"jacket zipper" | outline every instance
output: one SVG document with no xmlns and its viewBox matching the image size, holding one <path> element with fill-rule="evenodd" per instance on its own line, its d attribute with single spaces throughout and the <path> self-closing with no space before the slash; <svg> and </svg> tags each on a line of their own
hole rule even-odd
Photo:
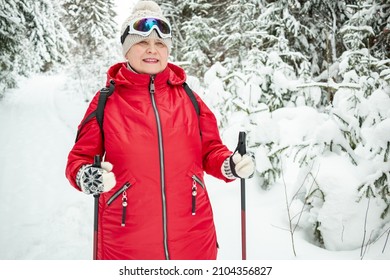
<svg viewBox="0 0 390 280">
<path fill-rule="evenodd" d="M 192 215 L 196 215 L 196 206 L 197 188 L 197 184 L 199 184 L 203 189 L 204 187 L 204 185 L 202 181 L 195 175 L 192 176 L 193 181 L 192 188 Z"/>
<path fill-rule="evenodd" d="M 126 190 L 132 185 L 128 182 L 126 182 L 122 187 L 111 196 L 107 202 L 107 205 L 111 205 L 113 201 L 117 198 L 122 194 L 122 213 L 121 226 L 124 227 L 125 225 L 126 217 L 127 201 L 127 194 Z"/>
<path fill-rule="evenodd" d="M 127 204 L 128 206 L 127 201 L 127 195 L 126 191 L 123 191 L 122 196 L 122 217 L 121 226 L 123 227 L 125 226 L 126 218 L 126 214 Z"/>
<path fill-rule="evenodd" d="M 107 202 L 107 205 L 109 205 L 122 193 L 128 189 L 131 185 L 129 182 L 126 182 L 123 186 L 110 197 Z"/>
<path fill-rule="evenodd" d="M 149 89 L 152 105 L 154 112 L 156 120 L 158 136 L 158 147 L 159 151 L 160 171 L 161 190 L 162 204 L 162 208 L 163 230 L 163 239 L 164 251 L 166 260 L 170 259 L 168 247 L 167 217 L 166 197 L 165 188 L 165 178 L 164 159 L 164 155 L 162 135 L 162 130 L 160 118 L 155 99 L 155 90 L 154 77 L 152 74 L 150 82 Z"/>
</svg>

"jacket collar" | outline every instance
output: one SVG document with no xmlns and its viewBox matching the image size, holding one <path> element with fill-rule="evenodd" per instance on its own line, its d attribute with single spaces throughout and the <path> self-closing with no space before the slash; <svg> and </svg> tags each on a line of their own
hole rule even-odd
<svg viewBox="0 0 390 280">
<path fill-rule="evenodd" d="M 126 62 L 114 64 L 108 71 L 107 78 L 107 84 L 111 80 L 115 81 L 116 86 L 133 87 L 141 87 L 148 86 L 150 82 L 151 75 L 147 74 L 142 74 L 136 73 L 129 69 Z M 163 72 L 156 74 L 154 82 L 157 87 L 169 85 L 180 85 L 184 83 L 186 79 L 186 75 L 183 69 L 173 64 L 169 63 Z"/>
</svg>

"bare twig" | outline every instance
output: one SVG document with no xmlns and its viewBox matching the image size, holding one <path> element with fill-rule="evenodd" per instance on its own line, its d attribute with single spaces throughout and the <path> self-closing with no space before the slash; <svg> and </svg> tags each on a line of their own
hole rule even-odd
<svg viewBox="0 0 390 280">
<path fill-rule="evenodd" d="M 308 197 L 306 197 L 303 204 L 300 212 L 299 215 L 298 221 L 297 221 L 295 226 L 293 230 L 295 233 L 295 231 L 299 224 L 301 218 L 304 211 L 305 206 L 307 205 L 307 201 Z M 316 180 L 319 170 L 317 170 L 317 172 L 316 176 L 312 176 L 311 169 L 313 168 L 311 168 L 308 174 L 309 175 L 311 175 L 313 179 L 313 181 L 309 189 L 308 193 L 311 194 L 315 191 L 311 191 Z M 307 176 L 305 179 L 306 180 Z M 304 182 L 303 180 L 303 182 L 302 185 Z M 318 184 L 317 185 L 318 187 Z"/>
<path fill-rule="evenodd" d="M 363 256 L 360 258 L 363 259 L 364 257 L 364 256 L 372 243 L 375 243 L 371 241 L 373 233 L 375 232 L 373 231 L 371 231 L 369 238 L 367 241 L 367 242 L 364 248 Z"/>
<path fill-rule="evenodd" d="M 285 194 L 285 199 L 287 211 L 289 225 L 289 229 L 291 240 L 293 253 L 295 257 L 297 256 L 295 248 L 294 235 L 290 210 L 289 208 L 289 204 L 287 192 L 287 186 L 285 180 L 284 181 L 283 166 L 282 161 L 280 161 L 281 163 L 281 176 L 283 181 Z"/>
<path fill-rule="evenodd" d="M 390 229 L 388 229 L 387 232 L 387 234 L 384 246 L 382 250 L 382 253 L 384 253 L 385 249 L 386 248 L 390 233 Z"/>
<path fill-rule="evenodd" d="M 369 210 L 370 202 L 370 197 L 368 197 L 368 201 L 365 216 L 364 226 L 363 237 L 361 249 L 361 254 L 360 252 L 361 259 L 363 259 L 365 252 L 366 251 L 362 249 L 367 246 L 367 245 L 370 240 L 370 238 L 365 246 L 365 242 L 367 230 L 367 219 Z"/>
</svg>

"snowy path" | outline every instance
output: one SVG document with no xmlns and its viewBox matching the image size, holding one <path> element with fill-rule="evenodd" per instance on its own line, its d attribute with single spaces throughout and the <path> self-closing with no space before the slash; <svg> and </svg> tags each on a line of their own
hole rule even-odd
<svg viewBox="0 0 390 280">
<path fill-rule="evenodd" d="M 91 259 L 92 248 L 93 199 L 73 189 L 65 178 L 64 172 L 67 155 L 74 142 L 76 128 L 86 109 L 86 104 L 74 93 L 64 91 L 64 79 L 60 76 L 37 76 L 23 81 L 20 88 L 9 92 L 4 100 L 0 100 L 0 127 L 1 131 L 0 176 L 0 260 L 51 260 L 70 260 Z M 322 249 L 307 242 L 301 233 L 297 232 L 294 240 L 298 257 L 293 256 L 290 235 L 286 228 L 286 217 L 284 191 L 282 186 L 273 188 L 269 191 L 260 190 L 254 179 L 247 181 L 247 259 L 271 259 L 275 260 L 304 259 L 360 259 L 360 250 L 334 252 Z M 206 182 L 213 207 L 220 251 L 217 257 L 221 260 L 237 260 L 241 259 L 240 190 L 239 181 L 228 184 L 207 176 Z M 367 252 L 366 259 L 390 259 L 390 249 L 381 254 L 383 245 L 378 243 Z"/>
<path fill-rule="evenodd" d="M 72 115 L 77 111 L 77 104 L 73 104 L 61 91 L 63 80 L 59 77 L 38 77 L 31 79 L 25 80 L 20 89 L 10 92 L 9 96 L 0 103 L 0 126 L 2 133 L 0 140 L 1 153 L 0 158 L 2 165 L 0 169 L 0 195 L 2 202 L 0 206 L 0 222 L 2 229 L 0 233 L 0 259 L 72 259 L 89 258 L 90 252 L 85 252 L 85 244 L 90 238 L 90 225 L 80 225 L 92 219 L 85 218 L 93 215 L 86 197 L 80 195 L 69 187 L 64 175 L 64 170 L 67 154 L 74 138 L 74 134 L 70 127 L 75 128 L 75 124 L 66 123 L 65 119 L 71 120 L 76 118 L 72 116 L 67 118 L 65 109 L 73 105 Z"/>
<path fill-rule="evenodd" d="M 64 176 L 64 171 L 67 154 L 73 144 L 76 127 L 84 112 L 86 104 L 63 90 L 64 81 L 62 77 L 37 76 L 31 79 L 26 79 L 20 88 L 11 92 L 0 104 L 0 125 L 2 133 L 0 144 L 2 151 L 0 158 L 4 164 L 0 171 L 0 196 L 2 200 L 0 207 L 0 223 L 2 227 L 0 234 L 0 259 L 91 259 L 93 205 L 91 198 L 76 191 L 71 187 Z M 219 259 L 241 259 L 240 199 L 239 182 L 227 184 L 207 176 L 210 195 L 213 205 L 220 248 Z M 262 210 L 272 206 L 272 200 L 262 198 L 261 192 L 247 182 L 248 200 L 247 204 L 248 258 L 283 258 L 287 256 L 274 248 L 276 244 L 283 244 L 273 231 L 272 220 L 274 215 Z M 288 238 L 281 238 L 286 240 L 285 250 L 290 250 Z M 278 234 L 288 237 L 285 231 L 277 230 Z M 269 241 L 268 235 L 277 237 Z"/>
</svg>

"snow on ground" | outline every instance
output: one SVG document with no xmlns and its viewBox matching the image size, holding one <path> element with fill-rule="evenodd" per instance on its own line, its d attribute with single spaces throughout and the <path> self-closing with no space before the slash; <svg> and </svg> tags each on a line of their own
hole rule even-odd
<svg viewBox="0 0 390 280">
<path fill-rule="evenodd" d="M 3 134 L 0 141 L 1 153 L 1 161 L 5 163 L 0 170 L 0 194 L 3 202 L 0 206 L 0 223 L 2 227 L 0 234 L 1 259 L 65 259 L 69 258 L 86 259 L 91 255 L 83 247 L 88 244 L 88 237 L 92 223 L 87 217 L 93 214 L 89 206 L 89 199 L 79 195 L 70 188 L 64 175 L 67 152 L 70 148 L 74 137 L 74 123 L 77 118 L 81 118 L 84 104 L 72 101 L 70 96 L 61 93 L 60 89 L 64 81 L 62 77 L 57 76 L 51 77 L 37 76 L 32 79 L 24 80 L 20 89 L 9 92 L 8 96 L 0 104 L 0 126 Z"/>
<path fill-rule="evenodd" d="M 67 155 L 73 144 L 77 126 L 83 115 L 87 105 L 77 96 L 78 92 L 69 92 L 65 86 L 65 79 L 62 75 L 47 76 L 39 75 L 22 81 L 20 88 L 10 91 L 0 103 L 1 152 L 0 157 L 0 195 L 2 202 L 0 206 L 0 260 L 90 260 L 92 255 L 92 242 L 93 198 L 77 191 L 70 186 L 64 175 Z M 275 187 L 267 191 L 258 187 L 254 178 L 246 181 L 247 205 L 247 259 L 288 260 L 294 259 L 303 260 L 356 260 L 360 259 L 360 248 L 349 251 L 331 251 L 320 248 L 308 242 L 303 232 L 297 231 L 293 237 L 297 256 L 293 256 L 291 236 L 288 230 L 284 186 Z M 228 184 L 206 175 L 206 181 L 213 206 L 220 250 L 219 260 L 241 260 L 240 189 L 240 181 Z M 373 244 L 364 255 L 364 259 L 390 259 L 390 250 L 387 246 L 382 254 L 383 245 L 383 237 L 381 241 Z M 290 175 L 285 173 L 287 182 L 296 174 L 292 165 Z"/>
</svg>

